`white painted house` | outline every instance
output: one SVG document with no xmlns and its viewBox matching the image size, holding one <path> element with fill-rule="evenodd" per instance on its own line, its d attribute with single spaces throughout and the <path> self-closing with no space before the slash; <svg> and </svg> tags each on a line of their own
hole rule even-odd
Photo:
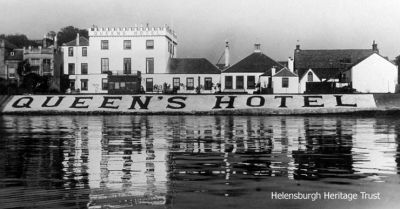
<svg viewBox="0 0 400 209">
<path fill-rule="evenodd" d="M 80 37 L 78 33 L 76 39 L 62 45 L 64 65 L 63 67 L 65 75 L 68 75 L 69 81 L 69 87 L 71 91 L 79 91 L 83 93 L 98 93 L 102 92 L 101 86 L 89 85 L 89 80 L 95 80 L 96 77 L 101 80 L 101 78 L 107 78 L 107 75 L 103 75 L 98 73 L 92 66 L 89 66 L 88 53 L 89 40 L 86 37 Z"/>
<path fill-rule="evenodd" d="M 274 73 L 284 68 L 281 64 L 262 53 L 260 48 L 260 44 L 255 44 L 255 49 L 253 53 L 248 56 L 237 63 L 229 67 L 221 73 L 221 86 L 223 92 L 234 92 L 253 93 L 256 89 L 257 84 L 261 83 L 260 80 L 260 76 L 263 75 L 264 79 L 262 85 L 264 84 L 263 88 L 267 88 L 272 89 L 272 82 L 269 82 L 269 77 L 273 76 Z"/>
<path fill-rule="evenodd" d="M 354 64 L 351 68 L 344 72 L 343 74 L 348 82 L 351 82 L 352 86 L 357 92 L 370 93 L 394 93 L 398 79 L 398 71 L 397 66 L 388 60 L 377 53 L 373 53 L 373 54 L 364 59 L 359 62 Z"/>
<path fill-rule="evenodd" d="M 272 83 L 273 93 L 276 94 L 296 93 L 300 93 L 298 88 L 299 80 L 298 75 L 294 73 L 287 68 L 283 68 L 272 76 Z"/>
</svg>

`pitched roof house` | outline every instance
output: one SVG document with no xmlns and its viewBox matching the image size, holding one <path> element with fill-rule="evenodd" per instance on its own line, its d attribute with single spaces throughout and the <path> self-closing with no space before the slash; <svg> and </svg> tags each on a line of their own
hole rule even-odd
<svg viewBox="0 0 400 209">
<path fill-rule="evenodd" d="M 228 92 L 243 92 L 252 93 L 256 88 L 256 84 L 260 82 L 260 76 L 262 75 L 271 77 L 275 72 L 279 71 L 284 68 L 280 63 L 274 60 L 261 52 L 260 48 L 260 44 L 255 44 L 255 48 L 254 52 L 237 63 L 228 68 L 222 72 L 221 77 L 221 83 L 223 91 Z M 270 87 L 270 84 L 265 84 Z"/>
<path fill-rule="evenodd" d="M 300 45 L 297 45 L 294 54 L 294 67 L 295 71 L 299 76 L 300 88 L 300 92 L 305 92 L 305 83 L 307 82 L 338 81 L 341 76 L 341 72 L 345 71 L 355 64 L 375 53 L 379 53 L 377 45 L 374 40 L 371 49 L 350 49 L 318 50 L 306 50 L 300 49 Z"/>
</svg>

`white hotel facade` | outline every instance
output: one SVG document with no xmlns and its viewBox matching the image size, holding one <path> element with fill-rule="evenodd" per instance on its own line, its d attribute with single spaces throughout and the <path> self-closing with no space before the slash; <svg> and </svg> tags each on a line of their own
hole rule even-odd
<svg viewBox="0 0 400 209">
<path fill-rule="evenodd" d="M 68 74 L 70 81 L 71 89 L 79 90 L 82 93 L 107 93 L 108 85 L 107 75 L 110 71 L 113 75 L 135 75 L 139 71 L 141 72 L 142 82 L 142 86 L 151 81 L 154 74 L 160 74 L 167 73 L 167 67 L 170 58 L 175 58 L 177 49 L 177 37 L 174 31 L 166 25 L 162 27 L 145 27 L 141 26 L 129 27 L 119 27 L 105 28 L 95 27 L 89 28 L 89 40 L 78 36 L 76 40 L 67 43 L 62 46 L 64 54 L 64 74 Z"/>
</svg>

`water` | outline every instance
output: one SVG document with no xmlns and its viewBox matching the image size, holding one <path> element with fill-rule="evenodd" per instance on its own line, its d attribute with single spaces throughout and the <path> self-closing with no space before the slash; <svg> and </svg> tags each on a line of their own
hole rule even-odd
<svg viewBox="0 0 400 209">
<path fill-rule="evenodd" d="M 308 117 L 206 116 L 0 116 L 0 208 L 337 208 L 397 208 L 397 195 L 400 190 L 400 136 L 400 119 L 388 116 L 372 118 L 366 117 Z M 272 199 L 273 192 L 297 193 L 358 193 L 362 192 L 379 193 L 380 200 L 359 199 L 350 201 L 341 199 L 293 200 Z"/>
</svg>

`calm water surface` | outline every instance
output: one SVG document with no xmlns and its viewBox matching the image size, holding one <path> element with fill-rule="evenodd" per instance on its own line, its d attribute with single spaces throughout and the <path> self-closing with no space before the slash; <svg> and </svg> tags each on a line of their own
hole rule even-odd
<svg viewBox="0 0 400 209">
<path fill-rule="evenodd" d="M 0 208 L 398 208 L 397 200 L 400 189 L 400 117 L 296 117 L 220 116 L 0 116 Z M 270 197 L 273 192 L 306 192 L 380 193 L 380 200 L 277 200 Z"/>
</svg>

